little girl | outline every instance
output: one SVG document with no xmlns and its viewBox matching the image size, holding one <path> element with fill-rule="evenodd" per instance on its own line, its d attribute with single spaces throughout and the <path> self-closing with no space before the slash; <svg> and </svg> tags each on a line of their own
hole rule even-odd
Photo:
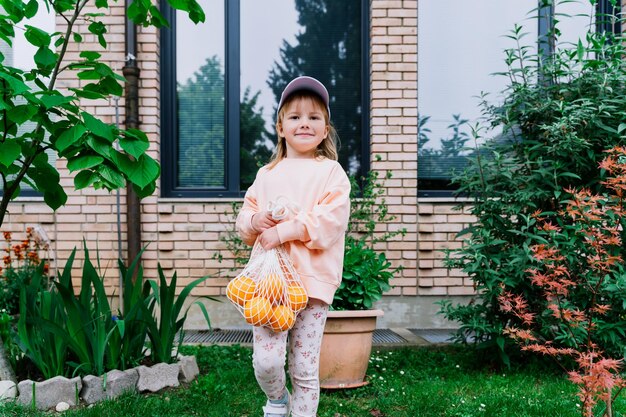
<svg viewBox="0 0 626 417">
<path fill-rule="evenodd" d="M 319 400 L 319 354 L 328 308 L 341 281 L 344 251 L 344 241 L 350 210 L 350 183 L 345 172 L 337 160 L 336 132 L 330 122 L 329 94 L 324 85 L 314 78 L 303 76 L 292 80 L 283 92 L 278 106 L 276 128 L 278 135 L 277 147 L 270 163 L 259 170 L 253 184 L 246 192 L 244 203 L 236 222 L 237 229 L 245 243 L 252 245 L 257 241 L 267 250 L 282 244 L 294 263 L 309 296 L 308 306 L 300 312 L 291 331 L 276 333 L 264 327 L 253 327 L 253 365 L 257 381 L 269 400 L 263 410 L 266 417 L 303 417 L 316 417 Z M 290 214 L 287 218 L 279 221 L 274 220 L 270 210 L 277 201 L 285 202 Z M 288 343 L 288 362 L 293 394 L 286 389 L 285 363 Z"/>
</svg>

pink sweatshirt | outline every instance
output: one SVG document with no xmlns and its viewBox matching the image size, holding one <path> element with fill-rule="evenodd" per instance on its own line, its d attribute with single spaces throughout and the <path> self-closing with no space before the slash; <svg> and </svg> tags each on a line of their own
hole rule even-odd
<svg viewBox="0 0 626 417">
<path fill-rule="evenodd" d="M 310 298 L 319 299 L 331 305 L 336 290 L 341 281 L 343 264 L 345 237 L 350 211 L 350 182 L 345 172 L 339 163 L 325 158 L 317 159 L 295 159 L 285 158 L 270 170 L 264 167 L 258 171 L 255 181 L 246 193 L 243 206 L 237 218 L 236 227 L 244 242 L 253 246 L 258 236 L 251 224 L 252 216 L 257 212 L 267 210 L 269 202 L 288 201 L 293 209 L 288 217 L 276 225 L 280 241 L 290 256 L 301 278 Z"/>
</svg>

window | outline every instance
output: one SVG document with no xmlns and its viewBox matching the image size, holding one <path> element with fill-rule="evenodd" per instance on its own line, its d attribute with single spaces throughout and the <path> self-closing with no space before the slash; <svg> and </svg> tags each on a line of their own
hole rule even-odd
<svg viewBox="0 0 626 417">
<path fill-rule="evenodd" d="M 268 0 L 200 0 L 208 20 L 203 24 L 195 25 L 183 14 L 173 11 L 163 2 L 163 9 L 171 27 L 162 31 L 161 87 L 162 91 L 162 195 L 172 197 L 218 197 L 241 196 L 253 181 L 258 167 L 267 162 L 274 148 L 276 135 L 274 125 L 277 102 L 284 87 L 295 76 L 306 74 L 317 78 L 327 86 L 331 95 L 332 118 L 341 139 L 340 162 L 351 174 L 362 175 L 368 171 L 369 82 L 367 69 L 369 12 L 367 0 L 345 2 Z"/>
<path fill-rule="evenodd" d="M 498 72 L 506 71 L 503 50 L 511 47 L 511 39 L 505 37 L 517 23 L 522 26 L 527 34 L 522 40 L 526 46 L 540 47 L 549 53 L 552 46 L 540 41 L 550 30 L 551 18 L 559 19 L 560 43 L 575 42 L 586 33 L 590 20 L 589 15 L 604 16 L 601 31 L 611 27 L 609 16 L 614 13 L 607 0 L 600 1 L 596 11 L 586 2 L 558 2 L 554 5 L 539 9 L 541 20 L 536 18 L 541 0 L 521 0 L 513 2 L 504 2 L 489 0 L 475 0 L 471 2 L 460 2 L 452 0 L 420 1 L 418 13 L 418 110 L 419 116 L 418 153 L 418 195 L 425 197 L 452 196 L 453 185 L 449 184 L 452 176 L 466 167 L 468 154 L 464 147 L 476 147 L 469 127 L 476 124 L 480 116 L 479 95 L 483 92 L 488 94 L 487 99 L 490 103 L 498 103 L 498 94 L 507 85 L 505 77 L 489 75 Z M 561 15 L 570 15 L 566 20 Z"/>
</svg>

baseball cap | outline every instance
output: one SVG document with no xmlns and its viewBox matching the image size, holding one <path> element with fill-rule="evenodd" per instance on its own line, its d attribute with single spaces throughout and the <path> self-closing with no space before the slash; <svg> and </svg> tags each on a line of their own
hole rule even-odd
<svg viewBox="0 0 626 417">
<path fill-rule="evenodd" d="M 329 97 L 329 93 L 323 84 L 315 78 L 307 76 L 301 76 L 292 80 L 285 88 L 282 93 L 277 109 L 277 115 L 287 98 L 294 93 L 301 90 L 305 90 L 310 91 L 318 95 L 326 106 L 327 111 L 330 119 Z"/>
</svg>

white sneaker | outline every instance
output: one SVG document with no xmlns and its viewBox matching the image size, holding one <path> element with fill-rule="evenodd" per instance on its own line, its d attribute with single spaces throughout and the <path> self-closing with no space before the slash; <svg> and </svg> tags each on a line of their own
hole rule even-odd
<svg viewBox="0 0 626 417">
<path fill-rule="evenodd" d="M 290 413 L 290 396 L 288 391 L 286 391 L 287 395 L 287 404 L 280 404 L 272 403 L 269 399 L 266 404 L 264 408 L 263 406 L 264 417 L 288 417 Z"/>
</svg>

